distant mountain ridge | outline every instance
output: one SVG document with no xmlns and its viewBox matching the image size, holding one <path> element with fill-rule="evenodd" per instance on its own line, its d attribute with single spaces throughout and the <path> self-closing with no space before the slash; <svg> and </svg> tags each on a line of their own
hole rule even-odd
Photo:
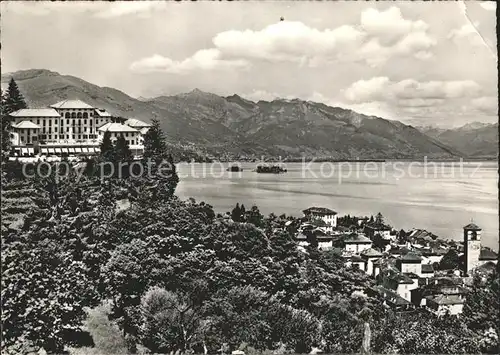
<svg viewBox="0 0 500 355">
<path fill-rule="evenodd" d="M 446 129 L 431 127 L 417 127 L 421 132 L 440 141 L 449 146 L 461 152 L 468 157 L 475 158 L 489 158 L 498 156 L 499 132 L 499 127 L 497 122 L 491 124 L 479 122 L 472 122 L 460 127 L 451 129 Z"/>
<path fill-rule="evenodd" d="M 155 117 L 159 119 L 169 141 L 178 146 L 195 146 L 217 157 L 229 156 L 236 159 L 240 157 L 280 156 L 299 157 L 303 155 L 310 157 L 328 157 L 336 159 L 393 159 L 450 158 L 465 155 L 461 151 L 437 139 L 401 122 L 360 114 L 350 110 L 298 99 L 289 100 L 281 99 L 254 102 L 237 95 L 223 97 L 196 89 L 190 92 L 171 96 L 162 96 L 150 99 L 144 98 L 136 99 L 116 89 L 97 86 L 76 77 L 41 69 L 33 69 L 2 75 L 2 85 L 14 77 L 30 107 L 47 106 L 63 99 L 79 99 L 97 107 L 103 108 L 114 114 L 149 121 Z"/>
</svg>

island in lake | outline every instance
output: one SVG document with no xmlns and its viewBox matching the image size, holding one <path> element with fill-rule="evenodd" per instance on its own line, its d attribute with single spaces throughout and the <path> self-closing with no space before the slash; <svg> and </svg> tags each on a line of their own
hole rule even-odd
<svg viewBox="0 0 500 355">
<path fill-rule="evenodd" d="M 243 171 L 243 168 L 241 166 L 235 165 L 233 165 L 229 167 L 225 170 L 227 171 L 234 172 L 239 172 Z"/>
<path fill-rule="evenodd" d="M 258 165 L 255 171 L 258 173 L 271 173 L 275 174 L 286 173 L 287 171 L 288 170 L 278 165 L 266 166 L 268 165 Z"/>
</svg>

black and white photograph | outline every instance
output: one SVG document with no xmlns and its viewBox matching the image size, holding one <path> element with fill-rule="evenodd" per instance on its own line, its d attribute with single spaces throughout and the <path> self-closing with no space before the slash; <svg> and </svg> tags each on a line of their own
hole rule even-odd
<svg viewBox="0 0 500 355">
<path fill-rule="evenodd" d="M 1 353 L 8 355 L 78 355 L 145 354 L 172 355 L 425 354 L 499 354 L 500 317 L 497 3 L 486 1 L 205 1 L 2 1 L 0 5 L 1 84 Z"/>
</svg>

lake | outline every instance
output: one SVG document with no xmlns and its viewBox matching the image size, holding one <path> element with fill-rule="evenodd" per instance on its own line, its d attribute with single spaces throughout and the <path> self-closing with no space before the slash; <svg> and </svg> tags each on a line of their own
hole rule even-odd
<svg viewBox="0 0 500 355">
<path fill-rule="evenodd" d="M 229 163 L 184 163 L 178 165 L 179 184 L 175 193 L 182 199 L 192 198 L 211 204 L 217 212 L 230 211 L 237 202 L 244 204 L 247 209 L 255 204 L 263 214 L 275 213 L 302 216 L 302 210 L 312 206 L 328 207 L 338 212 L 340 216 L 347 214 L 361 216 L 382 213 L 387 223 L 398 229 L 422 228 L 446 239 L 462 240 L 462 227 L 472 220 L 483 229 L 482 244 L 498 251 L 499 234 L 498 209 L 498 162 L 411 162 L 389 161 L 374 163 L 288 163 L 283 165 L 288 171 L 284 174 L 259 174 L 253 171 L 257 163 L 237 163 L 243 168 L 243 172 L 226 172 Z"/>
</svg>

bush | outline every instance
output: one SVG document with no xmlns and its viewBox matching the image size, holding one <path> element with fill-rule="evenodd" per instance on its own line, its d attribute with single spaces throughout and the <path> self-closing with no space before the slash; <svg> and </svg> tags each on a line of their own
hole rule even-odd
<svg viewBox="0 0 500 355">
<path fill-rule="evenodd" d="M 107 302 L 95 308 L 87 311 L 87 318 L 84 324 L 93 338 L 96 350 L 100 353 L 111 354 L 127 354 L 127 349 L 125 339 L 119 329 L 117 324 L 109 320 L 110 306 Z"/>
</svg>

